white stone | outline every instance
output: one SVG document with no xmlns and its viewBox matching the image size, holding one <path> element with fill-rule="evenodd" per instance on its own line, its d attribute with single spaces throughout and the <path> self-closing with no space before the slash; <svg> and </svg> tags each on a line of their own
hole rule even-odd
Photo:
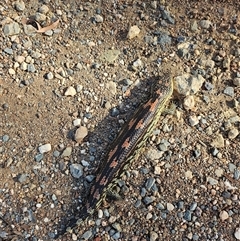
<svg viewBox="0 0 240 241">
<path fill-rule="evenodd" d="M 39 147 L 39 152 L 42 154 L 50 151 L 51 149 L 51 144 L 48 143 L 40 146 Z"/>
<path fill-rule="evenodd" d="M 76 91 L 74 87 L 70 86 L 71 87 L 68 87 L 64 94 L 66 96 L 72 96 L 76 95 Z"/>
<path fill-rule="evenodd" d="M 173 204 L 169 203 L 167 203 L 166 207 L 167 205 L 167 208 L 168 211 L 173 211 L 174 209 L 174 208 Z"/>
<path fill-rule="evenodd" d="M 240 227 L 238 228 L 237 228 L 234 234 L 234 237 L 238 240 L 240 240 Z"/>
</svg>

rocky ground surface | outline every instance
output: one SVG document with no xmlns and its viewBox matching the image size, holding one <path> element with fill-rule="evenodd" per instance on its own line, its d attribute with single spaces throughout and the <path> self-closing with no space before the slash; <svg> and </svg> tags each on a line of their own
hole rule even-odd
<svg viewBox="0 0 240 241">
<path fill-rule="evenodd" d="M 18 1 L 2 0 L 0 4 L 0 23 L 1 27 L 0 46 L 0 213 L 0 240 L 50 240 L 85 202 L 86 192 L 105 153 L 121 127 L 131 116 L 138 105 L 148 98 L 154 79 L 171 69 L 174 77 L 175 90 L 170 102 L 175 106 L 175 112 L 163 115 L 146 143 L 144 151 L 119 182 L 117 188 L 125 197 L 123 201 L 105 203 L 88 221 L 72 233 L 59 238 L 59 240 L 184 240 L 214 240 L 223 241 L 240 240 L 240 102 L 240 44 L 239 33 L 240 25 L 238 1 L 190 1 L 162 0 L 158 1 L 110 0 L 89 1 L 67 0 Z"/>
</svg>

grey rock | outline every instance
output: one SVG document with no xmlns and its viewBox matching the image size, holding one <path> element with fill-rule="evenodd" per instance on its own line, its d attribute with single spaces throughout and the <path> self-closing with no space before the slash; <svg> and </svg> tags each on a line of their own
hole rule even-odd
<svg viewBox="0 0 240 241">
<path fill-rule="evenodd" d="M 4 34 L 8 36 L 15 35 L 16 35 L 20 33 L 20 27 L 18 23 L 16 22 L 12 22 L 14 23 L 10 23 L 5 25 L 3 30 Z"/>
<path fill-rule="evenodd" d="M 40 162 L 43 158 L 43 154 L 41 153 L 37 154 L 35 157 L 35 161 Z"/>
<path fill-rule="evenodd" d="M 75 178 L 80 178 L 83 174 L 83 167 L 79 164 L 74 163 L 76 164 L 71 164 L 70 167 L 70 171 L 71 175 Z"/>
<path fill-rule="evenodd" d="M 27 174 L 19 174 L 17 178 L 18 182 L 23 183 L 25 183 L 27 180 Z"/>
<path fill-rule="evenodd" d="M 10 55 L 12 55 L 13 54 L 13 50 L 10 48 L 6 48 L 5 47 L 4 52 Z"/>
<path fill-rule="evenodd" d="M 3 143 L 4 142 L 8 142 L 10 138 L 8 135 L 3 135 L 2 138 Z"/>
<path fill-rule="evenodd" d="M 191 211 L 187 210 L 184 214 L 184 218 L 185 220 L 190 222 L 192 219 L 192 215 Z"/>
<path fill-rule="evenodd" d="M 202 28 L 207 29 L 212 25 L 211 21 L 207 20 L 201 20 L 200 23 L 199 23 Z"/>
<path fill-rule="evenodd" d="M 81 237 L 82 239 L 87 240 L 93 235 L 92 230 L 89 230 L 85 232 Z"/>
<path fill-rule="evenodd" d="M 229 86 L 225 88 L 223 92 L 225 94 L 229 96 L 234 97 L 234 88 L 230 86 Z"/>
<path fill-rule="evenodd" d="M 146 189 L 149 191 L 154 184 L 155 183 L 155 179 L 153 177 L 149 177 L 151 178 L 148 178 L 145 184 Z"/>
</svg>

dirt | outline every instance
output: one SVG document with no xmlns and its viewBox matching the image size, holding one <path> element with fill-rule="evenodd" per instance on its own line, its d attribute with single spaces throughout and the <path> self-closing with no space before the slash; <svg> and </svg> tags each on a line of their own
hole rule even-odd
<svg viewBox="0 0 240 241">
<path fill-rule="evenodd" d="M 174 104 L 176 112 L 162 115 L 153 134 L 148 140 L 142 153 L 123 178 L 118 188 L 125 196 L 121 202 L 109 202 L 101 206 L 103 217 L 97 212 L 87 222 L 72 233 L 59 238 L 59 240 L 226 240 L 239 240 L 240 216 L 240 160 L 239 133 L 240 127 L 240 85 L 238 81 L 240 61 L 239 38 L 239 4 L 235 1 L 80 1 L 25 1 L 24 11 L 17 10 L 14 1 L 0 2 L 2 34 L 0 38 L 1 54 L 0 73 L 0 240 L 50 240 L 84 204 L 90 182 L 86 179 L 91 178 L 122 125 L 130 118 L 136 108 L 148 98 L 157 77 L 170 70 L 174 78 L 188 74 L 193 76 L 202 75 L 205 81 L 198 90 L 190 95 L 194 101 L 193 108 L 184 105 L 189 93 L 180 93 L 175 79 L 175 90 L 170 102 Z M 59 23 L 52 33 L 34 33 L 30 35 L 25 32 L 26 24 L 21 22 L 23 18 L 35 18 L 39 10 L 44 4 L 49 8 L 44 21 L 38 21 L 42 27 L 48 26 L 59 18 Z M 80 143 L 73 138 L 77 128 L 72 122 L 80 118 L 80 125 L 87 128 L 88 134 Z M 4 27 L 11 22 L 19 22 L 20 32 L 11 36 L 4 33 Z M 84 173 L 78 178 L 74 178 L 70 171 L 71 164 L 80 164 Z M 129 28 L 135 25 L 139 27 L 140 33 L 132 39 L 127 38 Z M 24 63 L 34 65 L 34 71 L 24 70 L 16 56 L 24 57 Z M 109 62 L 104 56 L 108 50 L 115 50 L 115 60 Z M 146 182 L 151 177 L 156 183 L 143 195 Z M 40 156 L 39 147 L 48 143 L 52 149 Z M 65 96 L 66 91 L 71 85 L 77 92 L 72 96 Z M 161 152 L 161 157 L 156 160 L 148 155 Z M 62 156 L 67 146 L 72 148 L 69 155 Z M 201 20 L 209 20 L 209 27 L 203 27 Z M 139 59 L 143 63 L 134 68 L 134 62 Z M 145 197 L 153 198 L 153 202 L 146 204 Z M 198 120 L 196 124 L 191 124 L 190 118 Z M 180 46 L 184 43 L 190 45 L 185 49 Z M 213 60 L 208 64 L 202 64 L 206 60 Z M 46 77 L 51 71 L 53 78 Z M 136 207 L 138 199 L 142 205 Z M 166 18 L 163 10 L 170 15 Z M 194 31 L 194 22 L 198 26 Z M 231 131 L 237 134 L 232 137 Z M 230 87 L 230 93 L 225 90 Z"/>
</svg>

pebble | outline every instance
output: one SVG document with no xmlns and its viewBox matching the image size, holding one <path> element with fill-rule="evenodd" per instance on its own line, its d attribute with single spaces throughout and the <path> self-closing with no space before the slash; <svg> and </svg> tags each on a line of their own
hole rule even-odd
<svg viewBox="0 0 240 241">
<path fill-rule="evenodd" d="M 49 7 L 46 5 L 42 5 L 38 10 L 39 12 L 43 14 L 47 14 L 49 11 Z"/>
<path fill-rule="evenodd" d="M 76 131 L 74 137 L 74 138 L 77 143 L 81 143 L 84 138 L 88 135 L 88 129 L 84 126 L 80 126 Z"/>
<path fill-rule="evenodd" d="M 36 71 L 35 66 L 31 63 L 27 65 L 27 71 L 33 73 Z"/>
<path fill-rule="evenodd" d="M 134 61 L 132 65 L 132 69 L 135 71 L 136 71 L 142 68 L 143 66 L 143 61 L 142 63 L 141 59 L 138 59 Z"/>
<path fill-rule="evenodd" d="M 237 77 L 233 79 L 233 84 L 236 86 L 240 86 L 240 77 Z"/>
<path fill-rule="evenodd" d="M 98 23 L 102 23 L 103 21 L 103 17 L 101 15 L 97 14 L 96 16 L 95 14 L 95 21 Z"/>
<path fill-rule="evenodd" d="M 148 196 L 143 199 L 143 200 L 146 205 L 148 205 L 153 202 L 154 202 L 154 201 L 156 198 L 152 196 L 150 197 Z"/>
<path fill-rule="evenodd" d="M 53 152 L 53 156 L 55 157 L 59 157 L 60 156 L 60 152 L 56 150 Z"/>
<path fill-rule="evenodd" d="M 39 149 L 38 147 L 40 153 L 42 154 L 50 151 L 51 149 L 51 144 L 48 143 L 40 146 L 39 145 Z"/>
<path fill-rule="evenodd" d="M 162 151 L 157 150 L 156 148 L 150 147 L 147 152 L 146 154 L 146 158 L 152 161 L 157 160 L 158 160 L 163 156 L 164 152 Z"/>
<path fill-rule="evenodd" d="M 61 157 L 67 157 L 71 155 L 72 151 L 72 147 L 66 147 L 62 153 Z"/>
<path fill-rule="evenodd" d="M 45 21 L 47 17 L 45 16 L 47 15 L 37 12 L 35 15 L 35 19 L 37 22 L 41 22 Z"/>
<path fill-rule="evenodd" d="M 190 222 L 192 219 L 192 215 L 191 211 L 187 210 L 184 214 L 184 218 L 185 220 Z"/>
<path fill-rule="evenodd" d="M 119 240 L 120 236 L 121 236 L 120 233 L 121 232 L 116 232 L 113 236 L 112 234 L 112 238 L 115 240 Z"/>
<path fill-rule="evenodd" d="M 27 174 L 19 174 L 17 178 L 18 182 L 23 183 L 25 183 L 27 180 Z"/>
<path fill-rule="evenodd" d="M 101 55 L 100 59 L 104 61 L 107 61 L 109 63 L 113 63 L 118 57 L 121 52 L 119 50 L 113 49 L 109 49 L 111 50 L 107 50 Z"/>
<path fill-rule="evenodd" d="M 162 17 L 164 20 L 168 20 L 166 21 L 171 24 L 175 24 L 175 19 L 170 15 L 169 11 L 165 10 L 163 10 L 162 12 L 161 10 L 162 16 Z"/>
<path fill-rule="evenodd" d="M 25 9 L 25 3 L 21 0 L 17 0 L 19 1 L 16 1 L 14 5 L 15 5 L 15 8 L 16 10 L 21 12 L 22 11 Z"/>
<path fill-rule="evenodd" d="M 3 135 L 2 138 L 3 143 L 4 142 L 8 142 L 10 138 L 8 135 Z"/>
<path fill-rule="evenodd" d="M 229 218 L 229 217 L 228 213 L 224 210 L 220 212 L 219 216 L 222 222 L 223 221 L 224 221 Z"/>
<path fill-rule="evenodd" d="M 231 139 L 235 139 L 239 134 L 239 133 L 238 129 L 235 128 L 231 129 L 228 133 L 228 138 Z"/>
<path fill-rule="evenodd" d="M 46 77 L 46 79 L 51 80 L 55 77 L 54 76 L 52 72 L 50 72 L 45 75 Z"/>
<path fill-rule="evenodd" d="M 194 115 L 189 117 L 189 122 L 191 126 L 195 126 L 199 124 L 199 120 L 197 116 Z"/>
<path fill-rule="evenodd" d="M 218 180 L 217 180 L 213 178 L 208 176 L 207 179 L 207 183 L 208 181 L 210 185 L 217 185 L 218 184 Z"/>
<path fill-rule="evenodd" d="M 140 30 L 137 25 L 133 25 L 135 26 L 131 26 L 129 29 L 127 36 L 128 39 L 132 39 L 137 36 L 139 35 L 140 31 Z"/>
<path fill-rule="evenodd" d="M 192 95 L 190 94 L 195 94 L 201 89 L 202 85 L 205 81 L 205 79 L 200 75 L 194 76 L 187 73 L 182 75 L 174 78 L 175 85 L 175 90 L 176 90 L 178 94 L 185 96 Z"/>
<path fill-rule="evenodd" d="M 150 241 L 154 241 L 158 239 L 158 234 L 156 232 L 152 231 L 150 231 Z"/>
<path fill-rule="evenodd" d="M 79 119 L 75 119 L 73 122 L 73 124 L 75 127 L 79 127 L 81 124 L 81 119 L 77 118 Z"/>
<path fill-rule="evenodd" d="M 106 88 L 110 91 L 112 95 L 115 95 L 117 90 L 117 86 L 115 82 L 111 81 L 110 81 L 106 84 Z"/>
<path fill-rule="evenodd" d="M 240 178 L 240 170 L 236 169 L 235 168 L 234 175 L 234 179 L 239 180 Z"/>
<path fill-rule="evenodd" d="M 203 29 L 207 29 L 212 25 L 211 21 L 207 20 L 201 20 L 199 24 Z"/>
<path fill-rule="evenodd" d="M 76 91 L 74 87 L 70 86 L 69 86 L 65 92 L 64 95 L 67 96 L 75 96 L 77 92 Z"/>
<path fill-rule="evenodd" d="M 230 86 L 229 86 L 225 88 L 223 92 L 224 94 L 229 96 L 234 97 L 234 88 Z"/>
<path fill-rule="evenodd" d="M 6 48 L 5 47 L 4 52 L 10 55 L 12 55 L 13 54 L 13 50 L 10 48 Z"/>
<path fill-rule="evenodd" d="M 166 206 L 168 211 L 173 211 L 174 209 L 174 205 L 170 203 L 166 203 L 168 204 Z"/>
<path fill-rule="evenodd" d="M 186 110 L 194 110 L 195 106 L 195 101 L 194 96 L 188 95 L 190 96 L 185 97 L 183 101 L 183 105 Z"/>
<path fill-rule="evenodd" d="M 224 139 L 222 135 L 218 133 L 219 134 L 216 134 L 214 139 L 212 140 L 211 145 L 212 147 L 219 148 L 223 148 L 225 146 Z"/>
<path fill-rule="evenodd" d="M 82 165 L 78 164 L 74 163 L 76 164 L 71 164 L 70 167 L 70 171 L 71 175 L 75 178 L 80 178 L 83 174 L 83 169 Z"/>
<path fill-rule="evenodd" d="M 16 35 L 20 33 L 20 27 L 18 23 L 14 22 L 10 23 L 5 25 L 3 30 L 4 34 L 8 36 L 15 35 Z"/>
<path fill-rule="evenodd" d="M 37 154 L 35 157 L 35 161 L 40 162 L 43 158 L 43 154 L 41 153 Z"/>
<path fill-rule="evenodd" d="M 224 172 L 222 168 L 219 168 L 215 170 L 215 174 L 217 177 L 221 177 L 222 176 Z"/>
<path fill-rule="evenodd" d="M 197 207 L 197 203 L 195 202 L 191 204 L 193 205 L 190 206 L 190 211 L 194 211 Z"/>
<path fill-rule="evenodd" d="M 238 240 L 240 240 L 240 227 L 236 228 L 236 229 L 234 233 L 234 237 Z"/>
<path fill-rule="evenodd" d="M 151 178 L 148 178 L 145 184 L 146 189 L 149 191 L 154 184 L 155 183 L 155 179 L 153 177 L 149 177 Z"/>
<path fill-rule="evenodd" d="M 89 240 L 89 238 L 93 235 L 92 230 L 89 230 L 85 232 L 81 237 L 81 238 L 85 240 Z"/>
</svg>

